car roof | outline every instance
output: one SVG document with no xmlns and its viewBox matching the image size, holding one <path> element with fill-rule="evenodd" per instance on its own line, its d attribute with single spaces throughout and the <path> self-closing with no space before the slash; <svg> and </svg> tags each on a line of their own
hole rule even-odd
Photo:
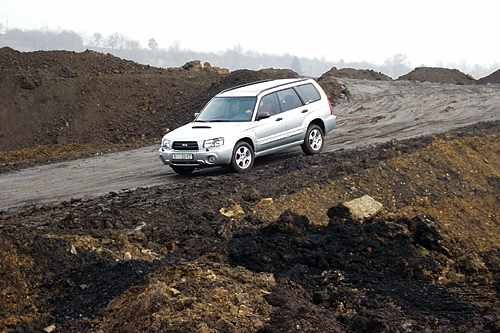
<svg viewBox="0 0 500 333">
<path fill-rule="evenodd" d="M 231 88 L 223 91 L 215 97 L 232 97 L 255 96 L 259 95 L 263 91 L 272 89 L 276 87 L 299 82 L 304 82 L 310 79 L 300 78 L 293 79 L 283 79 L 264 81 L 253 83 L 239 87 Z"/>
</svg>

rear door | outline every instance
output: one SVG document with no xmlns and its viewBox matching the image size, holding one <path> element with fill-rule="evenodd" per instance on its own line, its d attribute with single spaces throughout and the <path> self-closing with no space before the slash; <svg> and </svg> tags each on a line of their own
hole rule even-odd
<svg viewBox="0 0 500 333">
<path fill-rule="evenodd" d="M 284 132 L 283 117 L 282 117 L 277 95 L 275 92 L 262 97 L 257 110 L 255 131 L 256 151 L 259 152 L 274 148 L 283 144 Z M 267 114 L 268 118 L 258 120 L 260 115 Z"/>
<path fill-rule="evenodd" d="M 303 121 L 306 115 L 305 108 L 301 100 L 296 92 L 293 88 L 289 88 L 277 92 L 278 97 L 284 121 L 285 138 L 283 143 L 286 144 L 298 141 L 303 139 L 302 127 Z"/>
</svg>

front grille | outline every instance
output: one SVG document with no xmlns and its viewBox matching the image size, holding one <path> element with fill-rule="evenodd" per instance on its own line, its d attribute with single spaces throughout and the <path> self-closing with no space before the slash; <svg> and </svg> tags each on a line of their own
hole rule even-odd
<svg viewBox="0 0 500 333">
<path fill-rule="evenodd" d="M 172 148 L 175 150 L 195 150 L 195 151 L 199 150 L 198 143 L 195 141 L 174 141 L 172 145 Z"/>
</svg>

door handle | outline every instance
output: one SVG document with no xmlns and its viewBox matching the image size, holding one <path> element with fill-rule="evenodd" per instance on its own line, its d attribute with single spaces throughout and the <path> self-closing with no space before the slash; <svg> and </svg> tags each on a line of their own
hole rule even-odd
<svg viewBox="0 0 500 333">
<path fill-rule="evenodd" d="M 284 119 L 282 118 L 276 118 L 276 121 L 280 121 Z"/>
<path fill-rule="evenodd" d="M 305 109 L 300 112 L 302 113 L 306 113 L 310 110 L 307 109 Z"/>
</svg>

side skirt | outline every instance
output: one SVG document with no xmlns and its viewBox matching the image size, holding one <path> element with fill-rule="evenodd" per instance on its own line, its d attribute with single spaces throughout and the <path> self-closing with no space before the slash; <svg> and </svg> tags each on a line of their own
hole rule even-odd
<svg viewBox="0 0 500 333">
<path fill-rule="evenodd" d="M 284 145 L 269 149 L 262 151 L 257 152 L 256 151 L 255 156 L 258 157 L 269 154 L 274 153 L 278 151 L 287 149 L 291 147 L 301 145 L 303 142 L 303 140 L 299 140 L 301 141 L 297 141 Z"/>
</svg>

